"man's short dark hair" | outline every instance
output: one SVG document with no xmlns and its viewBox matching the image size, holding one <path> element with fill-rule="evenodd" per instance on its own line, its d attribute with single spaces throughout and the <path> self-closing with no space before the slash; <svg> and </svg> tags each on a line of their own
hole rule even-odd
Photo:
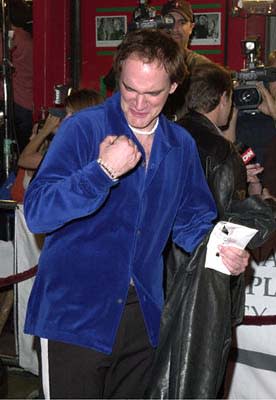
<svg viewBox="0 0 276 400">
<path fill-rule="evenodd" d="M 185 96 L 186 109 L 203 113 L 207 113 L 212 111 L 217 107 L 224 92 L 225 92 L 228 97 L 231 95 L 233 85 L 232 84 L 231 72 L 225 68 L 215 63 L 204 63 L 198 65 L 192 69 L 189 80 L 187 92 Z"/>
<path fill-rule="evenodd" d="M 136 54 L 147 63 L 153 62 L 156 60 L 163 65 L 170 78 L 171 83 L 181 83 L 186 76 L 187 72 L 184 53 L 180 49 L 178 44 L 164 31 L 156 29 L 143 29 L 129 32 L 125 37 L 119 47 L 115 55 L 113 66 L 117 79 L 120 77 L 122 63 L 132 54 Z"/>
<path fill-rule="evenodd" d="M 25 28 L 26 25 L 32 23 L 32 6 L 27 5 L 27 3 L 21 0 L 11 0 L 9 1 L 10 13 L 10 19 L 12 24 L 18 27 Z"/>
</svg>

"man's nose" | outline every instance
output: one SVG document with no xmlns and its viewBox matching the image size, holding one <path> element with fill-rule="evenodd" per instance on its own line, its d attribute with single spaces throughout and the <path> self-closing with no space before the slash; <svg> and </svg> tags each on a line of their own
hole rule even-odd
<svg viewBox="0 0 276 400">
<path fill-rule="evenodd" d="M 177 22 L 179 21 L 175 21 L 175 25 L 174 23 L 172 30 L 175 32 L 179 32 L 180 28 L 181 30 L 181 24 Z"/>
<path fill-rule="evenodd" d="M 144 94 L 136 94 L 136 106 L 137 110 L 141 110 L 145 107 L 146 103 L 146 99 Z"/>
</svg>

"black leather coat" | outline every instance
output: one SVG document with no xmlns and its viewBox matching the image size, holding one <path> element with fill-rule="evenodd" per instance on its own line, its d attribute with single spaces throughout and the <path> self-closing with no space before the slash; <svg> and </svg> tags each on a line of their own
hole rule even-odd
<svg viewBox="0 0 276 400">
<path fill-rule="evenodd" d="M 166 264 L 169 272 L 169 287 L 161 323 L 160 340 L 153 367 L 150 386 L 144 398 L 177 399 L 204 399 L 217 397 L 223 378 L 231 342 L 232 327 L 242 321 L 244 309 L 244 284 L 243 273 L 239 277 L 229 276 L 204 267 L 208 237 L 206 237 L 193 254 L 189 257 L 172 244 L 169 250 Z M 246 171 L 239 155 L 232 144 L 219 135 L 215 126 L 206 118 L 200 114 L 193 112 L 179 122 L 190 132 L 197 142 L 202 163 L 210 187 L 218 206 L 219 218 L 259 229 L 259 233 L 250 243 L 251 248 L 259 246 L 266 240 L 275 229 L 275 225 L 270 208 L 257 196 L 246 198 Z"/>
</svg>

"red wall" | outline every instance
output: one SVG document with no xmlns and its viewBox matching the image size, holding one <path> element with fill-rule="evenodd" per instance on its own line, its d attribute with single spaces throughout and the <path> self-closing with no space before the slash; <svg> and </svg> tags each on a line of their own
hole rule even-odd
<svg viewBox="0 0 276 400">
<path fill-rule="evenodd" d="M 261 48 L 261 59 L 264 60 L 265 46 L 265 40 L 266 18 L 265 16 L 257 15 L 251 15 L 246 18 L 245 14 L 243 12 L 238 16 L 233 16 L 230 3 L 229 1 L 228 10 L 228 42 L 226 57 L 226 64 L 235 70 L 238 70 L 245 67 L 245 60 L 242 54 L 241 41 L 251 36 L 258 36 L 260 40 Z"/>
<path fill-rule="evenodd" d="M 41 108 L 53 107 L 54 85 L 60 83 L 64 84 L 69 83 L 70 75 L 70 0 L 34 0 L 33 4 L 34 8 L 34 92 L 35 118 L 39 115 Z M 103 92 L 102 78 L 107 74 L 112 64 L 112 58 L 116 47 L 96 47 L 96 33 L 95 20 L 96 16 L 126 15 L 128 23 L 131 21 L 134 8 L 139 4 L 138 0 L 81 0 L 81 77 L 80 86 L 93 87 Z M 206 0 L 191 0 L 193 10 L 198 13 L 213 12 L 221 13 L 221 41 L 220 45 L 190 46 L 193 50 L 203 53 L 214 61 L 228 66 L 233 69 L 238 70 L 244 67 L 244 60 L 242 55 L 240 41 L 250 35 L 258 33 L 264 44 L 265 30 L 265 17 L 259 16 L 252 16 L 247 19 L 232 16 L 231 9 L 232 0 L 218 0 L 214 3 Z M 152 0 L 150 4 L 159 10 L 164 1 Z"/>
<path fill-rule="evenodd" d="M 34 120 L 40 118 L 42 109 L 50 107 L 53 107 L 54 91 L 55 84 L 62 84 L 68 81 L 70 72 L 69 67 L 70 36 L 69 33 L 69 0 L 35 0 L 33 3 L 33 34 L 34 52 L 33 56 L 34 68 Z"/>
<path fill-rule="evenodd" d="M 82 52 L 83 56 L 82 65 L 82 85 L 95 87 L 101 89 L 101 78 L 107 74 L 112 64 L 112 58 L 116 47 L 96 47 L 95 43 L 96 39 L 95 20 L 96 16 L 127 15 L 128 24 L 132 19 L 132 13 L 134 9 L 138 5 L 138 1 L 134 0 L 94 0 L 93 3 L 89 0 L 83 0 L 82 5 Z M 216 3 L 210 4 L 210 1 L 204 0 L 200 1 L 191 1 L 194 12 L 221 12 L 221 26 L 223 27 L 221 31 L 221 45 L 210 46 L 191 46 L 191 48 L 207 56 L 216 62 L 224 64 L 225 44 L 225 39 L 226 35 L 224 27 L 226 26 L 226 7 L 225 0 L 221 0 Z M 160 1 L 156 0 L 149 3 L 159 10 L 164 1 Z"/>
</svg>

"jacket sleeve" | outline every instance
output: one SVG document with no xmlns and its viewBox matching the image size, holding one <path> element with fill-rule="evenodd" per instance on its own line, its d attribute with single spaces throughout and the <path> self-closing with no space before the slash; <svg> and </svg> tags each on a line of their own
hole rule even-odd
<svg viewBox="0 0 276 400">
<path fill-rule="evenodd" d="M 27 223 L 30 230 L 35 233 L 48 233 L 75 219 L 83 217 L 97 211 L 106 199 L 112 186 L 116 184 L 101 169 L 96 160 L 98 155 L 100 138 L 96 126 L 92 129 L 91 122 L 85 119 L 81 125 L 74 116 L 63 123 L 55 137 L 35 177 L 29 186 L 24 201 L 24 210 Z"/>
<path fill-rule="evenodd" d="M 246 170 L 240 166 L 240 156 L 232 152 L 230 155 L 222 164 L 215 164 L 213 167 L 208 180 L 210 187 L 216 201 L 220 220 L 227 220 L 234 223 L 246 226 L 250 228 L 257 229 L 257 233 L 248 244 L 248 248 L 253 249 L 262 245 L 275 231 L 275 221 L 272 210 L 269 206 L 261 197 L 257 195 L 246 197 Z"/>
<path fill-rule="evenodd" d="M 183 194 L 182 199 L 174 224 L 172 234 L 172 241 L 188 252 L 192 252 L 202 240 L 208 231 L 209 232 L 217 215 L 216 206 L 212 195 L 207 184 L 198 154 L 194 141 L 192 141 L 189 150 L 189 161 L 186 165 L 185 178 L 183 184 Z"/>
</svg>

